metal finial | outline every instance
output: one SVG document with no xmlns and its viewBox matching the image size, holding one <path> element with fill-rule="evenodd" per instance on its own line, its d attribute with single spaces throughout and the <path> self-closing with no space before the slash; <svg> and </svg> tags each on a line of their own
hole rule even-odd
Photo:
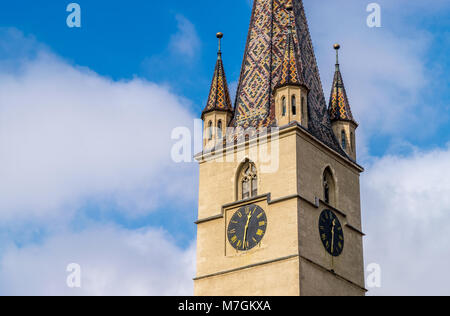
<svg viewBox="0 0 450 316">
<path fill-rule="evenodd" d="M 341 48 L 340 44 L 336 43 L 337 44 L 333 44 L 335 45 L 333 46 L 336 51 L 336 65 L 339 65 L 339 49 Z"/>
<path fill-rule="evenodd" d="M 220 55 L 221 51 L 221 40 L 223 37 L 223 33 L 219 32 L 216 35 L 216 36 L 218 39 L 218 52 Z"/>
</svg>

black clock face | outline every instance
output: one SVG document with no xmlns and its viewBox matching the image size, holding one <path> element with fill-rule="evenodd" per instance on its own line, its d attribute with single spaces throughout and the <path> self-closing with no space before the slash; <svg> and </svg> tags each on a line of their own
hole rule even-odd
<svg viewBox="0 0 450 316">
<path fill-rule="evenodd" d="M 321 214 L 319 220 L 319 227 L 320 237 L 325 248 L 328 253 L 335 257 L 337 257 L 341 255 L 344 248 L 344 235 L 342 227 L 340 222 L 336 215 L 332 211 L 328 210 L 324 210 Z"/>
<path fill-rule="evenodd" d="M 267 218 L 265 212 L 261 207 L 254 205 L 249 205 L 241 208 L 232 216 L 227 229 L 228 240 L 235 249 L 241 251 L 247 251 L 252 249 L 260 243 L 266 233 L 267 227 Z"/>
</svg>

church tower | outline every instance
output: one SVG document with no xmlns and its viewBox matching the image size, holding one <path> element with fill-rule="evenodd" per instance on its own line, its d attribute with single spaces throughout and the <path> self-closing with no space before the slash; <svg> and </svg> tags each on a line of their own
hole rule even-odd
<svg viewBox="0 0 450 316">
<path fill-rule="evenodd" d="M 234 106 L 231 106 L 222 60 L 220 41 L 223 35 L 219 33 L 219 54 L 207 104 L 202 116 L 204 123 L 204 150 L 196 156 L 199 166 L 199 202 L 197 228 L 197 270 L 195 280 L 195 295 L 202 296 L 227 295 L 231 296 L 302 295 L 365 295 L 365 291 L 359 178 L 364 169 L 357 164 L 353 138 L 357 125 L 351 113 L 338 64 L 330 104 L 326 103 L 307 23 L 302 0 L 254 0 L 253 8 L 246 48 Z M 342 93 L 344 101 L 333 101 L 335 93 L 338 100 Z M 346 131 L 345 144 L 339 136 Z M 335 111 L 344 107 L 346 115 Z"/>
</svg>

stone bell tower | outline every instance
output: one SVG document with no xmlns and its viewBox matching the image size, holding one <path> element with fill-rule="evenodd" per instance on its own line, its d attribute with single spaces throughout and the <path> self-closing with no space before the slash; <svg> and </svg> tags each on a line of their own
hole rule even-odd
<svg viewBox="0 0 450 316">
<path fill-rule="evenodd" d="M 330 106 L 326 103 L 303 6 L 302 0 L 254 0 L 247 43 L 234 106 L 230 101 L 220 49 L 207 104 L 202 115 L 204 123 L 204 150 L 196 155 L 199 166 L 199 200 L 197 228 L 197 272 L 194 280 L 195 295 L 204 296 L 222 295 L 241 296 L 290 295 L 296 296 L 327 295 L 365 295 L 364 276 L 359 177 L 363 169 L 356 161 L 356 152 L 348 135 L 355 135 L 356 124 L 351 114 L 341 76 L 337 65 Z M 346 133 L 344 145 L 340 136 L 343 129 Z M 251 130 L 246 137 L 240 137 L 242 131 Z M 267 168 L 267 161 L 274 162 L 274 168 Z M 263 146 L 269 147 L 268 151 L 258 151 Z M 342 106 L 347 116 L 342 116 Z"/>
</svg>

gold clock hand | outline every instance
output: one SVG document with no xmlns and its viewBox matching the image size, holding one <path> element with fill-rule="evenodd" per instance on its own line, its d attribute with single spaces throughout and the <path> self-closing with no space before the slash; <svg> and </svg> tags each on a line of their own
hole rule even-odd
<svg viewBox="0 0 450 316">
<path fill-rule="evenodd" d="M 336 223 L 335 225 L 335 220 L 333 220 L 332 225 L 333 225 L 332 230 L 332 235 L 331 248 L 331 252 L 334 253 L 334 236 L 335 232 L 334 234 L 335 227 Z"/>
<path fill-rule="evenodd" d="M 251 211 L 248 215 L 247 224 L 246 222 L 244 233 L 243 246 L 246 247 L 247 234 L 248 230 L 249 223 L 252 216 L 252 212 Z"/>
</svg>

